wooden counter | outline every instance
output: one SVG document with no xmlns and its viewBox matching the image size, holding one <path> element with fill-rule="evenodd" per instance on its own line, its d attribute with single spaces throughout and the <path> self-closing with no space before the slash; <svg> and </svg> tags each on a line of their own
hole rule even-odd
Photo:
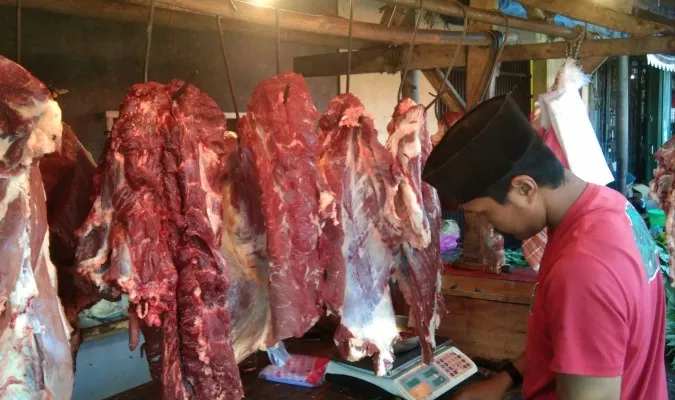
<svg viewBox="0 0 675 400">
<path fill-rule="evenodd" d="M 378 400 L 393 400 L 396 396 L 389 395 L 381 397 L 374 397 L 355 390 L 351 391 L 340 386 L 327 382 L 317 388 L 304 388 L 291 385 L 274 383 L 258 378 L 258 374 L 269 362 L 265 353 L 258 353 L 258 370 L 251 373 L 246 373 L 241 376 L 246 399 L 263 400 Z M 327 335 L 319 340 L 291 339 L 284 341 L 289 352 L 293 354 L 304 354 L 330 357 L 337 354 L 331 336 Z M 105 400 L 160 400 L 161 396 L 158 385 L 151 382 L 111 397 Z M 450 400 L 468 381 L 438 398 L 442 400 Z M 478 374 L 472 380 L 481 379 L 482 375 Z"/>
<path fill-rule="evenodd" d="M 528 269 L 516 269 L 512 272 L 498 275 L 475 271 L 462 270 L 448 267 L 443 276 L 443 284 L 442 288 L 448 312 L 443 318 L 438 334 L 452 339 L 457 347 L 471 356 L 496 360 L 516 357 L 524 351 L 527 317 L 536 279 L 536 273 Z"/>
</svg>

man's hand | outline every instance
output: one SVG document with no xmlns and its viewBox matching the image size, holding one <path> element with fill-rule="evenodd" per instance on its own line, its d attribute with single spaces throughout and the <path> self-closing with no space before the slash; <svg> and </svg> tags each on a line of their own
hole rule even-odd
<svg viewBox="0 0 675 400">
<path fill-rule="evenodd" d="M 512 383 L 510 376 L 506 373 L 499 373 L 488 380 L 476 383 L 469 386 L 453 398 L 453 400 L 502 400 L 508 391 Z"/>
</svg>

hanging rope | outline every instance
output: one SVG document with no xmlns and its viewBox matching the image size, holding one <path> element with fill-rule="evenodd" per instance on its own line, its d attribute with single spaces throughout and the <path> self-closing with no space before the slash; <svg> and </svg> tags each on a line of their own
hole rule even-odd
<svg viewBox="0 0 675 400">
<path fill-rule="evenodd" d="M 408 70 L 409 64 L 412 58 L 414 43 L 423 12 L 423 0 L 420 0 L 419 10 L 413 33 L 409 47 L 404 69 L 401 76 L 401 82 L 397 94 L 397 101 L 400 101 L 402 98 L 402 91 L 405 81 Z"/>
<path fill-rule="evenodd" d="M 233 85 L 233 81 L 231 77 L 227 56 L 221 17 L 217 16 L 216 18 L 219 31 L 219 35 L 222 55 L 229 87 L 230 95 L 231 96 L 237 125 L 239 121 L 239 114 L 234 90 Z"/>
<path fill-rule="evenodd" d="M 346 93 L 350 93 L 350 82 L 351 74 L 353 43 L 352 45 L 353 38 L 352 36 L 353 14 L 353 0 L 349 0 L 350 13 L 349 17 L 348 38 L 348 57 L 347 64 L 346 89 Z"/>
<path fill-rule="evenodd" d="M 281 73 L 280 58 L 281 58 L 280 51 L 280 6 L 279 4 L 280 0 L 277 0 L 275 9 L 276 35 L 276 69 L 277 75 Z"/>
<path fill-rule="evenodd" d="M 578 58 L 581 46 L 585 38 L 586 34 L 586 27 L 584 26 L 581 30 L 580 28 L 576 38 L 567 41 L 566 46 L 566 58 L 572 58 L 578 61 L 579 57 Z"/>
<path fill-rule="evenodd" d="M 150 56 L 152 35 L 153 25 L 154 20 L 155 0 L 150 0 L 149 11 L 149 15 L 147 27 L 146 50 L 144 64 L 144 81 L 146 84 L 148 80 L 149 60 Z"/>
<path fill-rule="evenodd" d="M 468 22 L 466 6 L 459 2 L 459 1 L 454 0 L 461 8 L 463 15 L 463 30 L 462 35 L 458 44 L 455 50 L 453 57 L 449 66 L 447 69 L 443 79 L 439 85 L 437 89 L 437 93 L 432 100 L 424 109 L 427 110 L 434 105 L 443 94 L 451 90 L 447 83 L 459 53 L 462 48 L 466 35 L 468 31 Z"/>
<path fill-rule="evenodd" d="M 22 59 L 22 0 L 16 0 L 16 43 L 17 47 L 16 49 L 17 59 L 17 63 L 21 65 Z"/>
</svg>

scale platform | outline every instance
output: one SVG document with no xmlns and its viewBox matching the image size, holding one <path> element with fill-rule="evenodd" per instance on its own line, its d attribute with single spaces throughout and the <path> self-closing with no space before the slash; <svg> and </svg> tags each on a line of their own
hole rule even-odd
<svg viewBox="0 0 675 400">
<path fill-rule="evenodd" d="M 326 372 L 326 379 L 337 384 L 358 386 L 363 388 L 375 386 L 383 391 L 407 400 L 433 400 L 444 394 L 477 373 L 477 367 L 470 358 L 452 345 L 450 341 L 446 341 L 436 348 L 433 364 L 427 366 L 422 363 L 421 347 L 408 352 L 398 355 L 390 372 L 385 376 L 379 377 L 374 374 L 372 359 L 365 359 L 355 363 L 334 360 L 329 363 Z"/>
</svg>

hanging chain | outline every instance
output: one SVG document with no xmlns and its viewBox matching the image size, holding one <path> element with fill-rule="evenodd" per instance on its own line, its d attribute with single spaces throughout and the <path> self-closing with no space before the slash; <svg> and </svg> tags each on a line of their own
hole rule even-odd
<svg viewBox="0 0 675 400">
<path fill-rule="evenodd" d="M 346 87 L 346 93 L 350 93 L 351 66 L 352 68 L 353 35 L 352 31 L 353 19 L 353 0 L 349 0 L 349 9 L 350 7 L 348 34 L 348 49 L 347 64 Z"/>
<path fill-rule="evenodd" d="M 149 61 L 150 57 L 152 35 L 154 19 L 155 0 L 150 0 L 149 9 L 149 15 L 147 27 L 146 50 L 144 64 L 144 82 L 147 83 L 148 81 Z"/>
<path fill-rule="evenodd" d="M 408 70 L 409 64 L 412 58 L 414 43 L 419 25 L 422 18 L 422 14 L 424 13 L 423 5 L 424 1 L 423 0 L 419 0 L 420 2 L 419 10 L 413 33 L 409 47 L 405 64 L 404 69 L 401 76 L 401 80 L 397 94 L 397 101 L 400 101 L 402 98 L 402 91 L 405 81 Z"/>
<path fill-rule="evenodd" d="M 231 77 L 224 38 L 222 23 L 221 17 L 217 16 L 216 18 L 219 31 L 219 35 L 221 47 L 221 51 L 225 68 L 227 78 L 229 87 L 230 95 L 231 96 L 237 125 L 239 121 L 239 114 L 233 85 L 233 81 Z"/>
</svg>

